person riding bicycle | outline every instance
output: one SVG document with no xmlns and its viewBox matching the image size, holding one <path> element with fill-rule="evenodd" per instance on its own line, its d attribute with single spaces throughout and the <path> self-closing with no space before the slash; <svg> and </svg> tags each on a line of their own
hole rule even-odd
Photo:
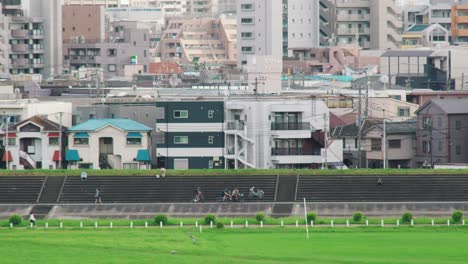
<svg viewBox="0 0 468 264">
<path fill-rule="evenodd" d="M 232 191 L 231 196 L 233 201 L 234 200 L 239 201 L 241 197 L 241 196 L 240 192 L 238 188 L 236 188 Z"/>
<path fill-rule="evenodd" d="M 232 199 L 232 197 L 230 191 L 227 189 L 224 190 L 223 202 L 226 201 L 231 201 Z"/>
<path fill-rule="evenodd" d="M 202 192 L 200 187 L 197 187 L 197 188 L 194 192 L 195 195 L 194 202 L 201 202 L 199 201 L 203 200 L 203 192 Z"/>
<path fill-rule="evenodd" d="M 250 196 L 255 196 L 256 192 L 256 187 L 254 186 L 253 185 L 250 189 Z"/>
</svg>

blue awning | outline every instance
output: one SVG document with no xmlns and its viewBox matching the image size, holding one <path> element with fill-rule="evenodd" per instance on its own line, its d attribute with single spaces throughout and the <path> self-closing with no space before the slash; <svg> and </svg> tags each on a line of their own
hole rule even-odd
<svg viewBox="0 0 468 264">
<path fill-rule="evenodd" d="M 149 162 L 151 161 L 150 155 L 148 150 L 147 150 L 142 149 L 138 150 L 137 154 L 136 161 Z"/>
<path fill-rule="evenodd" d="M 140 134 L 142 133 L 136 132 L 129 132 L 126 137 L 129 138 L 141 138 L 144 137 Z"/>
<path fill-rule="evenodd" d="M 66 151 L 66 155 L 65 160 L 68 161 L 80 161 L 80 157 L 78 151 L 79 150 L 73 150 L 71 149 Z"/>
<path fill-rule="evenodd" d="M 86 132 L 77 132 L 76 134 L 75 132 L 74 138 L 89 138 L 89 134 Z"/>
</svg>

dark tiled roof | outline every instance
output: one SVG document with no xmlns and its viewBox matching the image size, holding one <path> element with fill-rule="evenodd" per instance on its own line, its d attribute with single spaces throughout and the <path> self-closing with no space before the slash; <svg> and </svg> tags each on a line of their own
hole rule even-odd
<svg viewBox="0 0 468 264">
<path fill-rule="evenodd" d="M 427 107 L 431 104 L 433 104 L 440 108 L 441 110 L 447 114 L 468 114 L 468 98 L 462 98 L 458 99 L 453 98 L 455 99 L 432 99 L 420 108 L 418 109 L 416 113 L 418 113 L 422 110 Z"/>
<path fill-rule="evenodd" d="M 416 133 L 417 125 L 416 121 L 417 120 L 413 119 L 406 122 L 390 122 L 386 124 L 386 130 L 387 134 L 401 134 Z M 375 125 L 368 130 L 370 130 L 374 128 L 379 128 L 377 129 L 383 130 L 383 124 L 378 124 L 376 125 Z"/>
<path fill-rule="evenodd" d="M 356 124 L 352 124 L 338 127 L 331 129 L 331 136 L 334 137 L 356 137 L 358 134 L 358 128 Z M 374 119 L 370 119 L 365 121 L 362 130 L 363 132 L 367 130 L 371 127 L 377 124 L 382 122 L 382 120 Z"/>
<path fill-rule="evenodd" d="M 29 122 L 31 122 L 42 127 L 43 127 L 44 131 L 57 131 L 60 129 L 60 125 L 42 116 L 38 115 L 32 117 L 22 121 L 10 127 L 10 130 L 17 130 L 17 128 Z M 66 130 L 66 126 L 62 126 L 62 131 Z"/>
</svg>

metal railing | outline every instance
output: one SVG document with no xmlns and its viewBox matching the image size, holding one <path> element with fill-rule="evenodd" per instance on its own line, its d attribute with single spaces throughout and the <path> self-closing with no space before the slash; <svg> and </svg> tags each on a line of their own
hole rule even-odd
<svg viewBox="0 0 468 264">
<path fill-rule="evenodd" d="M 302 122 L 286 122 L 282 123 L 274 122 L 271 125 L 271 130 L 275 131 L 282 130 L 311 130 L 311 126 L 310 123 Z"/>
</svg>

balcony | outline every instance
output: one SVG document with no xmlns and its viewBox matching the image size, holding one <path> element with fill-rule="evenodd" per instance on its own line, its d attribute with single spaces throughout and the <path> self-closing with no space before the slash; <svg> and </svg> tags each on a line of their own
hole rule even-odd
<svg viewBox="0 0 468 264">
<path fill-rule="evenodd" d="M 230 121 L 226 123 L 226 129 L 229 131 L 243 131 L 245 127 L 244 123 L 240 121 Z"/>
<path fill-rule="evenodd" d="M 11 47 L 12 52 L 18 52 L 22 53 L 28 51 L 28 45 L 26 44 L 12 44 Z"/>
<path fill-rule="evenodd" d="M 276 164 L 319 164 L 323 162 L 323 159 L 321 155 L 321 149 L 313 150 L 296 149 L 286 148 L 273 148 L 271 158 L 272 162 Z"/>
<path fill-rule="evenodd" d="M 10 62 L 12 63 L 12 67 L 15 68 L 29 68 L 30 64 L 28 59 L 14 59 Z"/>
<path fill-rule="evenodd" d="M 311 149 L 293 148 L 272 148 L 271 156 L 300 156 L 321 155 L 320 149 Z"/>
<path fill-rule="evenodd" d="M 28 38 L 29 36 L 29 31 L 27 30 L 18 29 L 16 30 L 11 30 L 11 34 L 12 38 Z"/>
<path fill-rule="evenodd" d="M 310 131 L 311 127 L 310 123 L 300 122 L 291 122 L 279 123 L 275 122 L 271 124 L 271 130 L 276 131 L 296 131 L 305 130 Z"/>
<path fill-rule="evenodd" d="M 340 35 L 357 35 L 355 34 L 364 35 L 369 35 L 370 33 L 370 29 L 368 28 L 360 28 L 362 29 L 356 28 L 338 28 L 337 32 L 339 36 Z"/>
<path fill-rule="evenodd" d="M 368 14 L 338 14 L 337 16 L 337 20 L 340 21 L 369 21 L 370 19 L 370 15 Z"/>
</svg>

